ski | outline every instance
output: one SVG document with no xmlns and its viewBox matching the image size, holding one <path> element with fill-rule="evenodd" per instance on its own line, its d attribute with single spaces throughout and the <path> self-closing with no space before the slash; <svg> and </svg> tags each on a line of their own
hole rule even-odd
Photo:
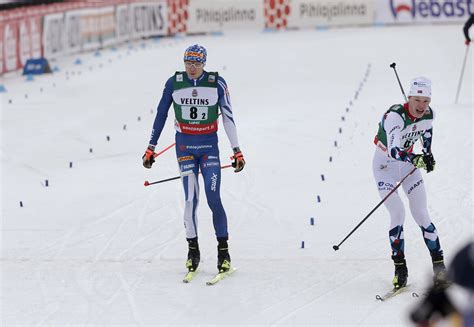
<svg viewBox="0 0 474 327">
<path fill-rule="evenodd" d="M 388 300 L 393 297 L 402 293 L 405 291 L 409 290 L 409 285 L 406 286 L 398 289 L 394 288 L 390 291 L 381 296 L 382 295 L 376 294 L 376 299 L 383 302 Z"/>
<path fill-rule="evenodd" d="M 187 283 L 191 282 L 196 275 L 197 275 L 198 271 L 199 270 L 194 270 L 196 271 L 188 271 L 184 277 L 183 279 L 183 283 Z"/>
<path fill-rule="evenodd" d="M 237 270 L 237 269 L 233 267 L 228 270 L 228 271 L 216 274 L 212 279 L 206 282 L 206 285 L 214 285 L 223 279 L 232 274 Z"/>
</svg>

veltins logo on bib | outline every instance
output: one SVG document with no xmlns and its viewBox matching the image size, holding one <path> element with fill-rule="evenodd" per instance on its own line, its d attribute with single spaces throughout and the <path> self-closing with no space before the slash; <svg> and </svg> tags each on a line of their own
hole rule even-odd
<svg viewBox="0 0 474 327">
<path fill-rule="evenodd" d="M 467 16 L 474 13 L 474 0 L 397 0 L 390 0 L 390 7 L 392 15 L 396 20 L 400 17 L 410 17 L 414 19 L 418 17 L 423 18 L 443 18 Z"/>
</svg>

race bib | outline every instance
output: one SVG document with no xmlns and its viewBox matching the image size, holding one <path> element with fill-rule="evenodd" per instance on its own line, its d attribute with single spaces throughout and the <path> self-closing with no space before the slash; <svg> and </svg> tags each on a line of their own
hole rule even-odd
<svg viewBox="0 0 474 327">
<path fill-rule="evenodd" d="M 208 119 L 208 107 L 187 106 L 181 106 L 182 113 L 182 117 L 184 120 L 203 121 Z"/>
</svg>

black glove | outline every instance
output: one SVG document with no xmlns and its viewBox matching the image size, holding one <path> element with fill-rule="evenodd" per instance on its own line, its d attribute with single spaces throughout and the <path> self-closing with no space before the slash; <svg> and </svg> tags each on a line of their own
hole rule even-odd
<svg viewBox="0 0 474 327">
<path fill-rule="evenodd" d="M 142 157 L 143 161 L 143 166 L 146 168 L 150 169 L 155 161 L 154 150 L 155 150 L 155 146 L 151 145 L 150 144 Z"/>
<path fill-rule="evenodd" d="M 423 156 L 423 160 L 424 160 L 426 164 L 426 168 L 427 172 L 428 173 L 434 170 L 435 169 L 436 161 L 435 161 L 433 156 L 432 153 L 428 153 L 430 154 L 426 154 Z"/>
<path fill-rule="evenodd" d="M 245 162 L 244 157 L 239 147 L 237 147 L 233 149 L 234 155 L 230 159 L 235 161 L 232 163 L 232 167 L 235 168 L 234 172 L 238 172 L 242 171 L 245 165 Z"/>
<path fill-rule="evenodd" d="M 423 155 L 419 154 L 414 156 L 412 159 L 412 164 L 418 168 L 426 169 L 427 173 L 428 173 L 434 170 L 435 168 L 436 161 L 435 161 L 433 156 L 430 152 L 429 154 L 425 154 Z"/>
</svg>

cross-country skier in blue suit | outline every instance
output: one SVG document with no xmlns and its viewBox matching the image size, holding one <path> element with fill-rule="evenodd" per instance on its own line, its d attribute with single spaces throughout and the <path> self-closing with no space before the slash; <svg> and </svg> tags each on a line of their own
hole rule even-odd
<svg viewBox="0 0 474 327">
<path fill-rule="evenodd" d="M 219 111 L 222 116 L 223 125 L 234 153 L 232 165 L 236 172 L 241 172 L 245 165 L 245 160 L 240 149 L 228 90 L 225 80 L 216 72 L 208 72 L 203 69 L 206 63 L 207 52 L 204 47 L 196 44 L 187 48 L 184 54 L 184 61 L 185 71 L 178 71 L 166 82 L 162 97 L 159 103 L 148 147 L 143 157 L 143 166 L 150 169 L 155 160 L 155 149 L 168 115 L 169 107 L 173 104 L 175 117 L 176 141 L 176 153 L 181 175 L 185 196 L 185 205 L 184 222 L 188 244 L 188 257 L 185 265 L 190 272 L 196 271 L 200 261 L 197 226 L 198 220 L 196 214 L 199 198 L 198 172 L 202 173 L 207 201 L 213 215 L 213 222 L 218 244 L 218 260 L 217 267 L 220 272 L 227 272 L 231 267 L 231 261 L 228 249 L 228 234 L 227 217 L 220 196 L 221 168 L 217 136 Z"/>
</svg>

